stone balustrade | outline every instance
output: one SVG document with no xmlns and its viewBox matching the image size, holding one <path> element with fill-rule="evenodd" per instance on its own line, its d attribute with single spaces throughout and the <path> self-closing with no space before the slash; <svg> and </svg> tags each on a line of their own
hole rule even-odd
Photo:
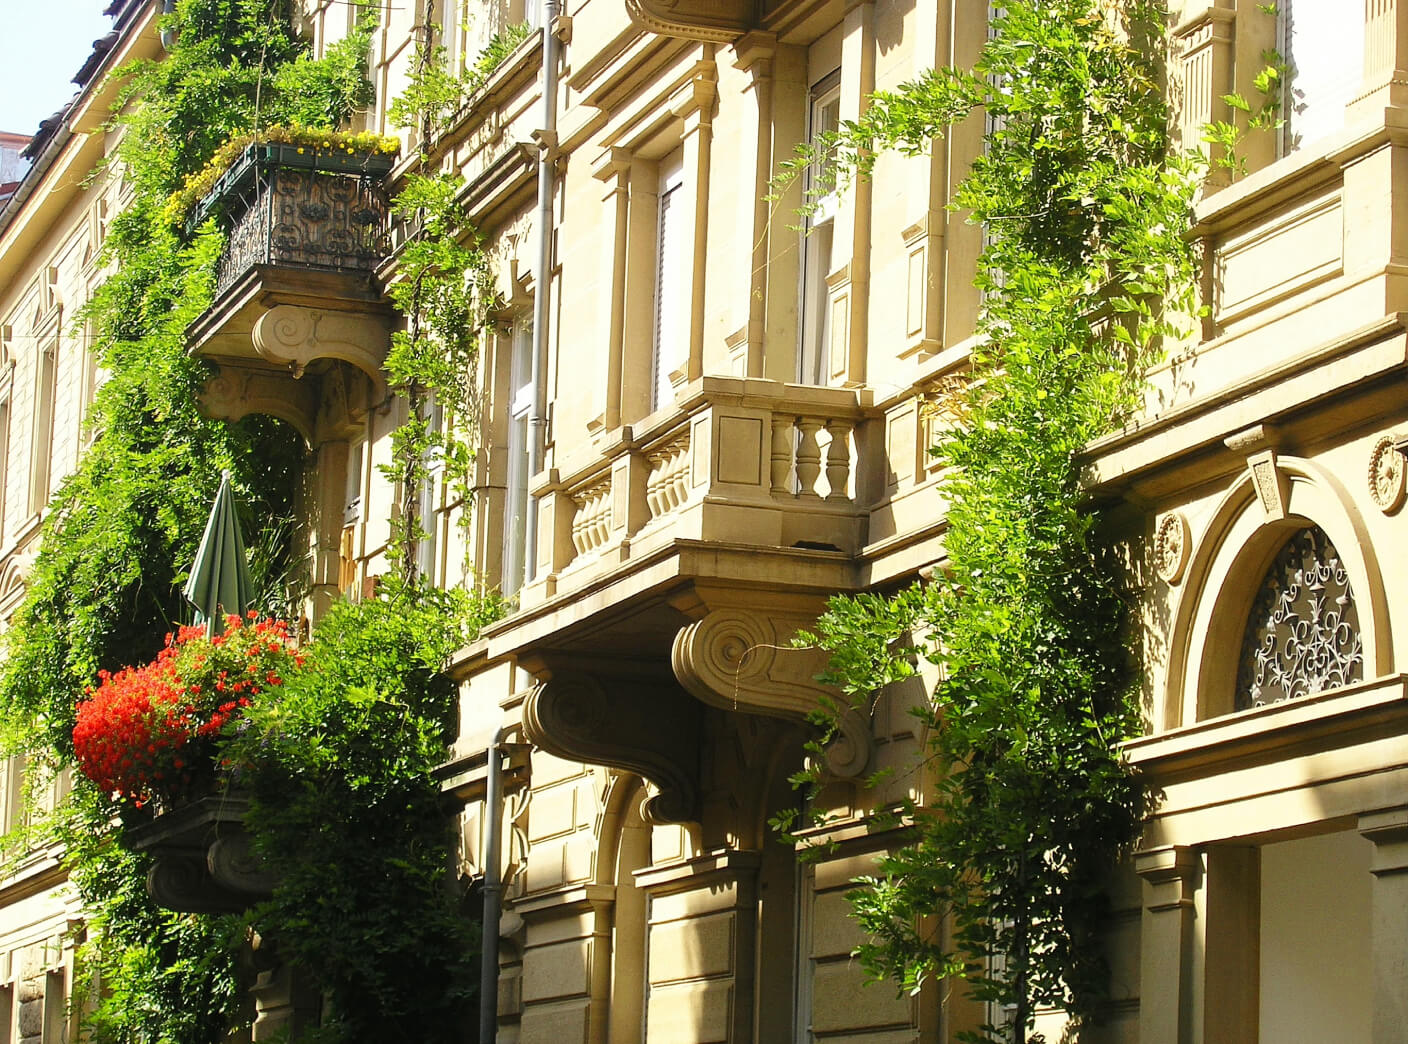
<svg viewBox="0 0 1408 1044">
<path fill-rule="evenodd" d="M 870 403 L 864 392 L 751 379 L 706 376 L 687 388 L 672 411 L 661 411 L 635 427 L 623 427 L 598 439 L 591 454 L 562 460 L 566 465 L 539 475 L 533 492 L 540 497 L 539 575 L 551 577 L 548 587 L 555 592 L 576 577 L 615 566 L 678 538 L 856 553 L 863 540 L 865 508 L 854 489 L 861 430 Z"/>
</svg>

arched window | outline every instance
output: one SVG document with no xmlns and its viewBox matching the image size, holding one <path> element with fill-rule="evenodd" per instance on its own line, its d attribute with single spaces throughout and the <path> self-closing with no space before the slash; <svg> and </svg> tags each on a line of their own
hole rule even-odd
<svg viewBox="0 0 1408 1044">
<path fill-rule="evenodd" d="M 1363 680 L 1364 661 L 1358 616 L 1348 574 L 1333 544 L 1320 528 L 1311 526 L 1295 531 L 1273 559 L 1254 598 L 1244 632 L 1238 667 L 1236 709 L 1241 710 L 1318 693 Z"/>
</svg>

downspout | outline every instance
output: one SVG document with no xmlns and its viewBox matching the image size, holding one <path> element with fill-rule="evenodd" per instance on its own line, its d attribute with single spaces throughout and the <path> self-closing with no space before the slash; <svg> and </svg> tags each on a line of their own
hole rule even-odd
<svg viewBox="0 0 1408 1044">
<path fill-rule="evenodd" d="M 175 45 L 176 39 L 176 32 L 173 26 L 165 25 L 160 32 L 160 38 L 164 50 L 169 53 Z M 171 15 L 175 12 L 176 0 L 163 0 L 161 13 L 164 17 Z"/>
<path fill-rule="evenodd" d="M 503 790 L 502 760 L 506 727 L 501 725 L 496 731 L 487 750 L 487 788 L 485 810 L 486 829 L 484 863 L 480 996 L 479 1044 L 495 1044 L 497 1030 L 497 1014 L 500 928 L 502 901 L 501 850 Z"/>
<path fill-rule="evenodd" d="M 545 438 L 546 391 L 544 381 L 549 316 L 548 297 L 551 276 L 554 166 L 556 147 L 556 104 L 559 43 L 552 29 L 559 11 L 559 0 L 542 0 L 542 93 L 543 109 L 542 128 L 538 133 L 537 265 L 535 275 L 533 338 L 531 366 L 532 403 L 529 418 L 529 481 L 542 470 Z M 538 521 L 538 498 L 529 495 L 524 551 L 524 584 L 533 581 L 536 572 Z"/>
</svg>

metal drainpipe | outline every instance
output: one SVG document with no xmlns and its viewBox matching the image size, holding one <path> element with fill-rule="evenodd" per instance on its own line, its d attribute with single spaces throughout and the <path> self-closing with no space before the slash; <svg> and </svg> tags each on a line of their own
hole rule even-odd
<svg viewBox="0 0 1408 1044">
<path fill-rule="evenodd" d="M 487 750 L 486 836 L 484 866 L 480 998 L 479 1044 L 495 1044 L 497 1030 L 497 1015 L 500 927 L 502 900 L 501 855 L 503 771 L 502 766 L 505 726 L 499 726 Z"/>
<path fill-rule="evenodd" d="M 548 326 L 548 298 L 552 256 L 553 154 L 556 148 L 556 117 L 555 104 L 557 89 L 558 41 L 553 32 L 553 23 L 559 11 L 559 0 L 542 0 L 542 85 L 543 113 L 541 137 L 539 144 L 537 221 L 538 255 L 535 276 L 533 341 L 531 365 L 532 404 L 529 419 L 529 481 L 542 470 L 545 436 L 545 399 L 544 376 Z M 529 495 L 526 524 L 524 565 L 524 584 L 535 578 L 537 552 L 538 498 Z"/>
<path fill-rule="evenodd" d="M 168 26 L 163 28 L 159 34 L 164 51 L 170 52 L 176 42 L 176 33 L 174 29 Z M 176 0 L 163 0 L 161 14 L 165 16 L 174 13 L 176 5 Z"/>
</svg>

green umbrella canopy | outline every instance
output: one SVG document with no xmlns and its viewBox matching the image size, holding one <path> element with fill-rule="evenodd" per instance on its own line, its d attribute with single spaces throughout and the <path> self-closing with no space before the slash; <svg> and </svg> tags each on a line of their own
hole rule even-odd
<svg viewBox="0 0 1408 1044">
<path fill-rule="evenodd" d="M 222 475 L 222 480 L 183 594 L 196 608 L 195 624 L 209 622 L 211 635 L 223 632 L 226 614 L 243 615 L 253 602 L 254 593 L 230 484 L 230 474 L 227 469 Z"/>
</svg>

